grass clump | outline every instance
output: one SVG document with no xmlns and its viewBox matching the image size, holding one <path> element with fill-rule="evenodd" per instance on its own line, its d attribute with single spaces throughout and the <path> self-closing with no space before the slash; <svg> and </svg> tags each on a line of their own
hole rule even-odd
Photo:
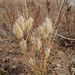
<svg viewBox="0 0 75 75">
<path fill-rule="evenodd" d="M 32 17 L 28 18 L 29 19 L 25 21 L 22 16 L 18 16 L 20 17 L 17 19 L 15 24 L 14 25 L 13 30 L 13 34 L 17 37 L 15 38 L 21 39 L 20 46 L 21 48 L 24 52 L 24 58 L 25 68 L 30 75 L 30 73 L 32 70 L 34 74 L 41 75 L 41 74 L 44 75 L 46 71 L 47 61 L 46 61 L 49 56 L 50 52 L 50 47 L 47 45 L 49 41 L 48 38 L 49 34 L 51 34 L 52 30 L 52 24 L 49 18 L 46 18 L 45 21 L 42 26 L 40 26 L 35 29 L 35 27 L 32 31 L 31 29 L 33 24 L 33 18 Z M 26 67 L 27 66 L 31 68 L 31 71 Z M 26 33 L 25 35 L 23 32 L 23 31 Z M 22 36 L 24 35 L 27 37 Z"/>
</svg>

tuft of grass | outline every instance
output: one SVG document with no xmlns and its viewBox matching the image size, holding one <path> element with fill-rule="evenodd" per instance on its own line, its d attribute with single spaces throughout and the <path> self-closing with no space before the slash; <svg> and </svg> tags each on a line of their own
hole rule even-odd
<svg viewBox="0 0 75 75">
<path fill-rule="evenodd" d="M 33 30 L 31 34 L 30 31 L 31 33 L 30 29 L 31 31 L 33 24 L 33 18 L 32 17 L 28 18 L 29 19 L 25 21 L 21 15 L 16 21 L 13 28 L 13 34 L 17 37 L 15 38 L 21 39 L 20 46 L 21 48 L 24 52 L 24 60 L 25 66 L 26 64 L 25 68 L 29 74 L 30 70 L 26 67 L 27 66 L 31 68 L 31 70 L 34 74 L 41 75 L 41 74 L 44 75 L 46 71 L 47 61 L 46 61 L 50 53 L 50 49 L 47 45 L 47 42 L 49 42 L 47 39 L 49 35 L 50 33 L 51 35 L 52 29 L 52 24 L 49 18 L 46 18 L 42 26 L 37 27 L 36 30 L 34 27 L 34 32 Z M 25 30 L 21 29 L 24 27 L 25 27 Z M 24 35 L 27 37 L 23 37 L 23 33 Z M 28 34 L 24 34 L 23 31 L 26 33 Z M 38 35 L 39 33 L 39 37 Z M 23 24 L 24 23 L 26 24 Z"/>
</svg>

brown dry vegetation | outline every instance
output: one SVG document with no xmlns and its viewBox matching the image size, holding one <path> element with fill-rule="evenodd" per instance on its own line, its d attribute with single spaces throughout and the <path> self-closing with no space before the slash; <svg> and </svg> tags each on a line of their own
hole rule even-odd
<svg viewBox="0 0 75 75">
<path fill-rule="evenodd" d="M 35 70 L 33 70 L 31 69 L 36 67 L 32 67 L 27 66 L 27 69 L 26 69 L 24 61 L 24 53 L 20 47 L 19 45 L 20 41 L 21 40 L 16 39 L 12 32 L 13 27 L 15 22 L 18 17 L 18 15 L 22 15 L 25 20 L 25 21 L 31 16 L 33 18 L 34 22 L 33 21 L 33 26 L 30 32 L 32 33 L 32 31 L 40 25 L 42 26 L 43 22 L 44 22 L 46 17 L 49 17 L 51 19 L 53 28 L 54 29 L 52 35 L 52 37 L 50 34 L 47 40 L 48 42 L 48 47 L 52 48 L 50 49 L 51 51 L 47 60 L 47 66 L 44 74 L 47 75 L 75 75 L 75 38 L 75 8 L 73 7 L 70 9 L 68 9 L 68 7 L 64 2 L 64 4 L 61 11 L 56 23 L 55 22 L 62 3 L 62 0 L 27 0 L 28 18 L 27 17 L 26 12 L 26 8 L 24 0 L 0 0 L 0 75 L 35 75 L 39 74 Z M 30 49 L 26 50 L 29 52 Z M 57 28 L 58 30 L 56 34 L 56 32 Z M 26 34 L 23 35 L 26 37 Z M 57 34 L 56 36 L 54 35 Z M 36 72 L 37 74 L 35 74 Z M 29 48 L 29 45 L 28 46 Z M 41 72 L 40 74 L 41 75 Z"/>
</svg>

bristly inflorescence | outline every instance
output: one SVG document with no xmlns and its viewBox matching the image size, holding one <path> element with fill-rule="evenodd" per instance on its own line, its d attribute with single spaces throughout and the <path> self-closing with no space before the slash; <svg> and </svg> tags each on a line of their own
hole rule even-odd
<svg viewBox="0 0 75 75">
<path fill-rule="evenodd" d="M 18 23 L 15 23 L 13 29 L 13 34 L 14 34 L 16 38 L 21 39 L 23 36 L 23 32 L 20 27 Z"/>
<path fill-rule="evenodd" d="M 48 37 L 49 33 L 53 32 L 52 31 L 52 23 L 50 19 L 48 18 L 46 18 L 44 23 L 43 24 L 43 37 L 46 38 Z"/>
</svg>

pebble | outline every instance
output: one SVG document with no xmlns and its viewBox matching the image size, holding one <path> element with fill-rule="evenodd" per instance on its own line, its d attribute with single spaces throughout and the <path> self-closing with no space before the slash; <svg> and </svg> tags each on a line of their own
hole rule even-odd
<svg viewBox="0 0 75 75">
<path fill-rule="evenodd" d="M 25 53 L 22 51 L 21 54 L 22 55 Z"/>
<path fill-rule="evenodd" d="M 5 57 L 7 58 L 3 61 L 6 63 L 9 62 L 11 58 L 10 57 Z"/>
<path fill-rule="evenodd" d="M 17 58 L 16 57 L 11 60 L 15 61 Z"/>
<path fill-rule="evenodd" d="M 72 66 L 71 71 L 75 73 L 75 67 L 74 69 Z"/>
<path fill-rule="evenodd" d="M 68 67 L 71 65 L 67 64 L 67 68 Z"/>
<path fill-rule="evenodd" d="M 59 71 L 55 71 L 56 75 L 60 74 L 59 73 Z"/>
<path fill-rule="evenodd" d="M 4 29 L 3 34 L 6 35 L 7 35 L 6 31 Z"/>
<path fill-rule="evenodd" d="M 18 61 L 18 62 L 20 65 L 22 61 Z"/>
<path fill-rule="evenodd" d="M 8 53 L 12 53 L 14 51 L 10 50 L 9 49 Z"/>
<path fill-rule="evenodd" d="M 7 34 L 8 33 L 4 30 L 1 30 L 1 33 L 4 38 Z"/>
<path fill-rule="evenodd" d="M 0 51 L 1 53 L 3 49 L 0 49 Z"/>
<path fill-rule="evenodd" d="M 61 65 L 60 64 L 56 64 L 57 67 L 61 67 Z"/>
<path fill-rule="evenodd" d="M 14 65 L 11 67 L 14 69 L 17 67 Z"/>
<path fill-rule="evenodd" d="M 18 54 L 18 50 L 15 50 L 14 52 L 14 56 L 17 52 Z"/>
<path fill-rule="evenodd" d="M 9 68 L 9 66 L 7 65 L 6 66 L 5 64 L 4 69 L 6 72 Z"/>
<path fill-rule="evenodd" d="M 27 71 L 23 69 L 21 69 L 21 73 L 26 73 Z"/>
</svg>

